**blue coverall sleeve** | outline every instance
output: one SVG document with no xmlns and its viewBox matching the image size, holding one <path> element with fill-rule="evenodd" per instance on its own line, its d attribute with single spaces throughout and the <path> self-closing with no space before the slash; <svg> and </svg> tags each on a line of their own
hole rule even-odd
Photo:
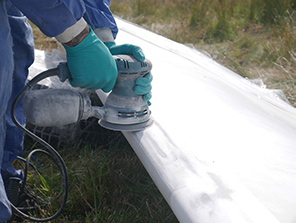
<svg viewBox="0 0 296 223">
<path fill-rule="evenodd" d="M 34 23 L 44 34 L 50 37 L 54 37 L 62 33 L 69 27 L 73 25 L 84 15 L 86 11 L 84 2 L 81 0 L 11 0 L 16 7 L 28 17 L 30 21 Z"/>
<path fill-rule="evenodd" d="M 29 19 L 32 22 L 46 35 L 50 37 L 54 37 L 62 33 L 69 27 L 73 25 L 82 17 L 86 20 L 88 24 L 92 26 L 93 29 L 98 28 L 107 27 L 111 29 L 114 39 L 118 31 L 114 18 L 109 8 L 110 4 L 110 0 L 41 0 L 11 0 L 19 10 L 23 12 Z"/>
<path fill-rule="evenodd" d="M 85 14 L 84 18 L 87 22 L 87 23 L 91 25 L 93 29 L 107 27 L 111 29 L 114 39 L 115 39 L 118 32 L 118 29 L 114 18 L 110 10 L 110 1 L 112 0 L 84 0 L 87 13 Z"/>
</svg>

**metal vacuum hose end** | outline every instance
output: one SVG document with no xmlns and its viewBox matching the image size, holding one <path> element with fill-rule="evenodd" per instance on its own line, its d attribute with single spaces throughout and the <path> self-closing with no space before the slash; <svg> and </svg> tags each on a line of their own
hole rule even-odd
<svg viewBox="0 0 296 223">
<path fill-rule="evenodd" d="M 24 97 L 23 102 L 23 107 L 25 116 L 29 122 L 37 126 L 60 126 L 75 123 L 81 120 L 87 119 L 93 115 L 92 111 L 91 102 L 89 97 L 87 93 L 80 93 L 65 89 L 43 89 L 39 90 L 32 90 L 27 92 Z"/>
</svg>

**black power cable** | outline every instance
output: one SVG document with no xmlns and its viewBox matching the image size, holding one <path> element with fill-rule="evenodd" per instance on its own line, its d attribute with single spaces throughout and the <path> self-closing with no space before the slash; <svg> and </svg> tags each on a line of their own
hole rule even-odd
<svg viewBox="0 0 296 223">
<path fill-rule="evenodd" d="M 35 218 L 28 215 L 22 212 L 22 208 L 15 207 L 11 202 L 12 209 L 15 213 L 25 219 L 36 222 L 47 222 L 52 220 L 58 217 L 65 205 L 67 200 L 68 190 L 68 179 L 66 166 L 62 158 L 58 152 L 48 143 L 21 125 L 18 121 L 15 116 L 15 109 L 16 105 L 21 98 L 25 93 L 26 91 L 30 89 L 36 84 L 40 81 L 46 78 L 53 76 L 58 76 L 60 71 L 59 72 L 59 68 L 53 68 L 55 69 L 50 69 L 41 73 L 36 76 L 30 81 L 27 84 L 18 94 L 14 100 L 12 104 L 11 111 L 11 115 L 12 119 L 16 126 L 22 130 L 26 134 L 34 140 L 38 142 L 48 149 L 49 153 L 47 151 L 39 149 L 33 150 L 28 156 L 26 162 L 26 166 L 24 174 L 24 178 L 22 184 L 23 189 L 26 183 L 27 175 L 27 170 L 30 163 L 31 156 L 36 152 L 40 152 L 43 153 L 51 158 L 57 166 L 60 172 L 62 179 L 62 190 L 57 197 L 62 197 L 63 192 L 64 193 L 61 205 L 57 212 L 51 216 L 46 218 Z"/>
</svg>

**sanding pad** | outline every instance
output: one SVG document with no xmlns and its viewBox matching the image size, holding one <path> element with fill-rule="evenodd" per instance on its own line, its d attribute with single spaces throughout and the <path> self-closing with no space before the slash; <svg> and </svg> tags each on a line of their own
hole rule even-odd
<svg viewBox="0 0 296 223">
<path fill-rule="evenodd" d="M 110 130 L 116 131 L 129 132 L 140 131 L 145 129 L 153 124 L 153 120 L 150 116 L 149 120 L 146 121 L 141 123 L 136 124 L 132 124 L 128 125 L 127 124 L 123 125 L 110 123 L 103 120 L 99 120 L 99 124 L 103 127 Z"/>
</svg>

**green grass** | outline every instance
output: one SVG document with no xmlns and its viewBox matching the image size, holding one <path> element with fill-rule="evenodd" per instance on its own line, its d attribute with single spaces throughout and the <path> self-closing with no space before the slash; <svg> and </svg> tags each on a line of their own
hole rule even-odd
<svg viewBox="0 0 296 223">
<path fill-rule="evenodd" d="M 145 169 L 130 147 L 125 142 L 118 142 L 107 149 L 99 150 L 90 150 L 89 146 L 78 150 L 78 160 L 69 162 L 68 165 L 70 177 L 70 188 L 71 195 L 67 207 L 63 214 L 66 215 L 69 210 L 69 220 L 81 219 L 81 221 L 92 222 L 177 222 L 174 216 L 158 190 L 150 178 Z M 75 201 L 81 199 L 85 202 L 78 203 Z M 76 217 L 71 214 L 75 210 Z"/>
</svg>

